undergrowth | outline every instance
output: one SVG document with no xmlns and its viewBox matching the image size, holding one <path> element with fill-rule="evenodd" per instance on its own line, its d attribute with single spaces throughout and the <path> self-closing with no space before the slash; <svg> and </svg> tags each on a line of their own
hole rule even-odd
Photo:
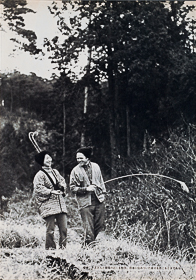
<svg viewBox="0 0 196 280">
<path fill-rule="evenodd" d="M 195 183 L 196 152 L 195 148 L 196 138 L 194 134 L 189 132 L 185 133 L 171 132 L 169 138 L 163 142 L 156 143 L 156 141 L 142 154 L 131 158 L 129 162 L 121 160 L 121 176 L 129 175 L 133 176 L 117 180 L 107 184 L 106 225 L 107 232 L 111 232 L 116 236 L 131 237 L 145 244 L 153 251 L 169 252 L 180 258 L 185 256 L 189 259 L 195 259 L 195 242 L 196 238 L 195 229 L 195 214 L 196 210 L 195 195 Z M 168 178 L 151 175 L 147 176 L 142 174 L 155 174 L 168 176 Z M 182 187 L 185 183 L 189 191 L 187 193 Z M 134 176 L 134 174 L 138 174 L 141 176 Z"/>
</svg>

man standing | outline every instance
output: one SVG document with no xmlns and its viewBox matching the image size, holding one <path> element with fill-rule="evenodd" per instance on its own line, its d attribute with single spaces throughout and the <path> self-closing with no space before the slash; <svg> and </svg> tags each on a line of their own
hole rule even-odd
<svg viewBox="0 0 196 280">
<path fill-rule="evenodd" d="M 105 196 L 104 195 L 106 191 L 104 183 L 99 165 L 95 163 L 90 161 L 92 150 L 90 147 L 82 147 L 76 151 L 76 159 L 79 164 L 75 167 L 73 169 L 70 176 L 70 190 L 75 194 L 77 199 L 80 212 L 83 223 L 85 236 L 85 244 L 88 244 L 95 240 L 98 234 L 104 230 L 104 224 L 105 204 L 104 205 Z"/>
</svg>

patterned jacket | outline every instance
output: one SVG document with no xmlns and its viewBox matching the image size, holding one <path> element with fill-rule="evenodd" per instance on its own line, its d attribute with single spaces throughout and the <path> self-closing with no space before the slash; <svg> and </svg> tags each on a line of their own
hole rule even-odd
<svg viewBox="0 0 196 280">
<path fill-rule="evenodd" d="M 85 192 L 85 188 L 89 186 L 90 182 L 88 177 L 83 167 L 82 168 L 79 164 L 71 170 L 70 181 L 70 189 L 76 196 L 78 203 L 79 209 L 84 208 L 90 205 L 91 205 L 91 193 L 86 191 Z M 99 165 L 93 162 L 91 162 L 92 168 L 92 184 L 97 186 L 96 191 L 95 193 L 98 199 L 98 201 L 101 196 L 100 195 L 104 194 L 106 191 L 104 183 Z M 100 200 L 101 204 L 104 201 Z"/>
<path fill-rule="evenodd" d="M 61 195 L 51 194 L 51 192 L 54 188 L 50 180 L 46 174 L 41 170 L 39 170 L 35 176 L 33 181 L 34 187 L 34 196 L 38 206 L 40 215 L 44 218 L 48 216 L 49 216 L 61 213 L 67 213 L 66 203 L 65 202 L 65 198 Z M 66 188 L 66 184 L 64 179 L 56 169 L 53 169 L 56 175 L 57 179 L 57 180 L 61 182 L 61 185 L 64 185 L 64 188 Z"/>
</svg>

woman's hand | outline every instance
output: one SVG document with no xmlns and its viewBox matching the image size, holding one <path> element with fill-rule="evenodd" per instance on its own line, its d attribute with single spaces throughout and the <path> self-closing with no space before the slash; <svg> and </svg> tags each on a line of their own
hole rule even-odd
<svg viewBox="0 0 196 280">
<path fill-rule="evenodd" d="M 52 194 L 60 195 L 64 193 L 63 192 L 59 190 L 52 190 L 51 193 Z"/>
<path fill-rule="evenodd" d="M 86 186 L 86 191 L 95 191 L 96 190 L 96 186 L 95 185 L 91 185 L 87 187 Z"/>
</svg>

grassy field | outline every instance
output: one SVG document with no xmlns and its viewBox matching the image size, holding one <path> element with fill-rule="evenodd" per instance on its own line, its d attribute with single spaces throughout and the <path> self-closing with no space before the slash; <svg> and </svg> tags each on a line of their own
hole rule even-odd
<svg viewBox="0 0 196 280">
<path fill-rule="evenodd" d="M 44 250 L 43 246 L 35 248 L 26 248 L 24 247 L 12 249 L 1 249 L 1 271 L 0 275 L 1 279 L 8 279 L 12 280 L 17 279 L 21 280 L 26 279 L 80 279 L 80 276 L 84 271 L 89 272 L 88 277 L 92 275 L 92 279 L 162 279 L 195 279 L 194 268 L 193 264 L 184 261 L 178 262 L 177 260 L 173 259 L 168 256 L 157 253 L 153 253 L 146 249 L 132 243 L 126 240 L 114 240 L 110 239 L 110 240 L 95 244 L 93 247 L 89 247 L 82 249 L 79 243 L 71 242 L 68 243 L 66 250 L 57 250 L 54 252 L 49 252 Z M 78 270 L 77 271 L 74 278 L 68 270 L 62 268 L 62 271 L 57 265 L 55 269 L 47 266 L 47 256 L 49 255 L 54 257 L 59 257 L 66 260 L 69 265 L 74 264 Z"/>
<path fill-rule="evenodd" d="M 92 279 L 96 280 L 109 279 L 124 280 L 133 279 L 187 279 L 195 279 L 195 267 L 193 261 L 187 261 L 182 252 L 179 257 L 168 252 L 164 254 L 158 251 L 151 251 L 146 244 L 142 243 L 142 240 L 138 241 L 135 237 L 123 238 L 122 237 L 116 238 L 112 235 L 108 235 L 100 236 L 97 241 L 85 248 L 82 247 L 82 231 L 80 218 L 72 198 L 68 198 L 73 213 L 69 217 L 68 240 L 66 250 L 45 251 L 44 247 L 45 233 L 45 226 L 43 221 L 37 213 L 36 209 L 30 199 L 22 199 L 16 202 L 11 202 L 7 211 L 1 217 L 0 225 L 1 245 L 1 257 L 0 280 L 11 280 L 62 279 Z M 55 234 L 55 238 L 58 243 L 58 232 L 56 228 Z"/>
</svg>

